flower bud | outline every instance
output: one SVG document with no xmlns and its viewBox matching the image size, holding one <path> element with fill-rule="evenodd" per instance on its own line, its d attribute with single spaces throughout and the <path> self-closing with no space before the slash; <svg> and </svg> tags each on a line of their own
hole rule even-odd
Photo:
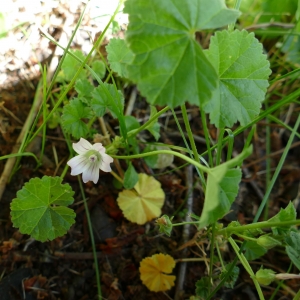
<svg viewBox="0 0 300 300">
<path fill-rule="evenodd" d="M 281 242 L 273 238 L 268 235 L 261 235 L 257 240 L 257 244 L 267 249 L 270 249 L 276 246 L 281 245 Z"/>
<path fill-rule="evenodd" d="M 259 284 L 268 285 L 274 281 L 275 277 L 275 272 L 273 270 L 269 269 L 259 269 L 261 270 L 257 271 L 255 276 Z"/>
<path fill-rule="evenodd" d="M 118 136 L 116 136 L 113 141 L 112 144 L 110 144 L 107 148 L 107 152 L 111 154 L 115 154 L 117 153 L 119 148 L 124 148 L 125 146 L 123 139 L 124 138 L 122 138 Z"/>
<path fill-rule="evenodd" d="M 162 233 L 166 234 L 167 236 L 171 236 L 171 233 L 173 225 L 171 221 L 172 221 L 173 217 L 170 218 L 166 215 L 164 215 L 162 216 L 156 220 L 156 225 L 160 226 L 159 227 L 159 231 Z"/>
</svg>

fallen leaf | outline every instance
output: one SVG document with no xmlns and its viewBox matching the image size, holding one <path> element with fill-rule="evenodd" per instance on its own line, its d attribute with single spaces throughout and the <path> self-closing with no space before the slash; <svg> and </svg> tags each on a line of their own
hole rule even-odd
<svg viewBox="0 0 300 300">
<path fill-rule="evenodd" d="M 134 189 L 128 190 L 124 190 L 120 192 L 117 201 L 119 206 L 123 212 L 124 216 L 130 221 L 139 224 L 145 224 L 146 222 L 158 217 L 161 215 L 161 209 L 163 205 L 165 197 L 164 191 L 161 188 L 161 184 L 156 180 L 152 177 L 145 174 L 139 174 L 139 179 L 137 183 L 134 187 Z"/>
<path fill-rule="evenodd" d="M 166 275 L 171 273 L 175 265 L 175 260 L 169 255 L 165 255 L 160 253 L 146 258 L 141 261 L 139 270 L 141 275 L 140 277 L 142 281 L 147 287 L 151 291 L 156 292 L 169 290 L 174 284 L 176 277 L 172 275 Z"/>
</svg>

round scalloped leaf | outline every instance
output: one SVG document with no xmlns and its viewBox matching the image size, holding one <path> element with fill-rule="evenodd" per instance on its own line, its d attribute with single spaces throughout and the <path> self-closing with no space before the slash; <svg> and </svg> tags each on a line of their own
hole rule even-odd
<svg viewBox="0 0 300 300">
<path fill-rule="evenodd" d="M 119 76 L 128 78 L 127 69 L 127 65 L 131 63 L 133 59 L 134 55 L 126 44 L 125 40 L 122 39 L 112 38 L 106 48 L 108 54 L 107 58 L 110 64 L 111 69 L 115 72 L 118 73 Z"/>
<path fill-rule="evenodd" d="M 30 235 L 37 240 L 42 241 L 52 240 L 57 237 L 65 234 L 70 227 L 75 221 L 75 212 L 66 206 L 72 204 L 74 200 L 72 196 L 74 193 L 68 184 L 61 184 L 62 179 L 59 177 L 52 177 L 44 176 L 42 179 L 38 178 L 34 178 L 27 182 L 22 189 L 17 192 L 17 198 L 13 199 L 11 206 L 11 217 L 14 227 L 19 228 L 21 233 Z"/>
<path fill-rule="evenodd" d="M 165 195 L 164 191 L 161 188 L 161 184 L 156 180 L 152 177 L 145 174 L 139 174 L 139 179 L 137 183 L 132 190 L 124 190 L 120 192 L 117 201 L 119 206 L 123 212 L 124 216 L 130 221 L 139 224 L 145 224 L 146 222 L 158 217 L 161 215 L 161 209 L 164 203 Z"/>
<path fill-rule="evenodd" d="M 175 262 L 174 258 L 169 255 L 164 254 L 160 253 L 145 258 L 141 261 L 139 270 L 141 275 L 140 277 L 142 281 L 147 287 L 151 291 L 156 292 L 169 290 L 174 284 L 176 277 L 172 275 L 169 275 L 172 271 L 175 266 Z"/>
<path fill-rule="evenodd" d="M 187 102 L 199 105 L 200 101 L 209 100 L 212 92 L 216 87 L 218 78 L 215 70 L 204 54 L 202 48 L 195 39 L 195 33 L 200 30 L 218 28 L 234 22 L 239 15 L 239 11 L 227 9 L 223 0 L 190 0 L 183 3 L 182 0 L 126 0 L 124 12 L 129 14 L 129 24 L 126 37 L 129 47 L 135 56 L 133 62 L 127 66 L 128 78 L 137 83 L 139 89 L 151 104 L 167 105 L 174 107 Z"/>
<path fill-rule="evenodd" d="M 82 137 L 86 137 L 89 131 L 89 129 L 87 125 L 83 120 L 84 119 L 90 119 L 92 116 L 91 110 L 90 108 L 86 106 L 87 105 L 78 99 L 76 98 L 72 100 L 71 100 L 69 104 L 65 105 L 63 109 L 62 120 L 62 124 L 64 129 L 74 137 L 78 139 Z"/>
<path fill-rule="evenodd" d="M 67 54 L 61 68 L 65 77 L 65 80 L 70 81 L 72 80 L 80 66 L 81 66 L 81 63 L 70 55 L 71 54 Z M 77 57 L 82 61 L 86 60 L 85 59 L 85 57 L 81 50 L 70 50 L 71 53 Z M 82 79 L 86 77 L 85 71 L 83 70 L 82 70 L 77 78 L 78 79 Z"/>
<path fill-rule="evenodd" d="M 232 32 L 226 30 L 217 32 L 212 38 L 209 49 L 206 52 L 207 56 L 217 71 L 219 77 L 218 84 L 218 88 L 213 91 L 213 95 L 211 99 L 203 104 L 204 110 L 210 114 L 210 121 L 219 128 L 232 127 L 234 123 L 238 121 L 244 126 L 253 120 L 260 113 L 261 104 L 264 99 L 268 84 L 268 78 L 271 72 L 267 58 L 263 51 L 262 45 L 255 37 L 253 33 L 249 33 L 245 30 L 241 31 L 236 30 Z"/>
<path fill-rule="evenodd" d="M 96 88 L 94 90 L 91 94 L 92 94 L 91 106 L 94 111 L 96 115 L 96 116 L 101 117 L 105 114 L 107 108 L 108 109 L 109 109 L 112 114 L 113 117 L 116 118 L 123 114 L 124 104 L 124 97 L 121 91 L 116 89 L 114 85 L 106 83 L 102 83 L 104 84 L 100 85 Z"/>
</svg>

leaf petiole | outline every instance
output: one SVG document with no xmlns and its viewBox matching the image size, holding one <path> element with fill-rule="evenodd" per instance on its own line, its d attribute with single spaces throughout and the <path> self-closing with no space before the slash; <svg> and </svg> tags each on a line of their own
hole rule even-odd
<svg viewBox="0 0 300 300">
<path fill-rule="evenodd" d="M 218 235 L 229 236 L 238 232 L 242 232 L 248 230 L 252 230 L 262 228 L 282 227 L 292 226 L 296 225 L 300 225 L 300 219 L 296 220 L 286 221 L 275 222 L 272 222 L 266 221 L 245 225 L 238 227 L 229 227 L 222 229 L 217 232 Z"/>
</svg>

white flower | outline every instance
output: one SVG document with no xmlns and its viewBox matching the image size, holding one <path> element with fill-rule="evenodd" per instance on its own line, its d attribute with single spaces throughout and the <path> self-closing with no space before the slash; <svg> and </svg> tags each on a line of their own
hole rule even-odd
<svg viewBox="0 0 300 300">
<path fill-rule="evenodd" d="M 94 145 L 90 144 L 86 139 L 81 138 L 78 143 L 73 143 L 73 148 L 79 155 L 71 159 L 66 163 L 72 168 L 71 175 L 77 175 L 82 173 L 82 179 L 84 183 L 89 182 L 87 181 L 92 181 L 96 184 L 99 178 L 99 169 L 106 172 L 111 172 L 110 162 L 111 164 L 114 159 L 105 153 L 106 149 L 102 145 L 101 143 L 95 143 Z"/>
</svg>

